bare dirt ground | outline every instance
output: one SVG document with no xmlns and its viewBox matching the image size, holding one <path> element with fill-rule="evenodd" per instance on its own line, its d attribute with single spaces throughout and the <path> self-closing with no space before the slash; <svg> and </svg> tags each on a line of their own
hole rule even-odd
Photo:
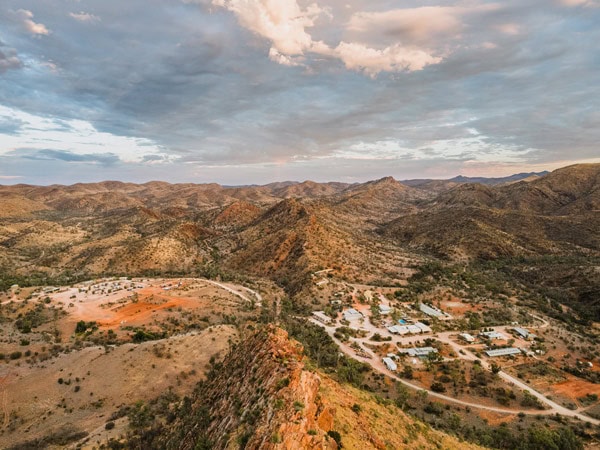
<svg viewBox="0 0 600 450">
<path fill-rule="evenodd" d="M 77 424 L 76 428 L 84 430 L 94 429 L 106 423 L 111 412 L 115 411 L 119 406 L 153 398 L 170 389 L 180 393 L 202 377 L 211 356 L 226 351 L 229 339 L 235 338 L 236 332 L 232 326 L 219 325 L 196 334 L 172 337 L 164 340 L 145 342 L 141 344 L 126 344 L 107 351 L 102 347 L 89 347 L 79 351 L 64 354 L 40 367 L 16 367 L 4 376 L 2 382 L 3 429 L 0 435 L 0 447 L 4 448 L 21 440 L 28 440 L 45 435 L 67 424 Z"/>
<path fill-rule="evenodd" d="M 185 394 L 204 376 L 212 356 L 225 353 L 230 342 L 238 339 L 237 326 L 228 324 L 228 317 L 253 317 L 256 305 L 261 298 L 259 293 L 247 288 L 230 284 L 223 286 L 201 279 L 137 279 L 133 280 L 111 279 L 83 283 L 66 288 L 40 288 L 32 297 L 29 291 L 11 297 L 6 309 L 14 308 L 14 316 L 40 305 L 53 310 L 64 311 L 53 321 L 44 323 L 26 334 L 20 333 L 10 323 L 1 330 L 3 337 L 0 348 L 7 355 L 16 350 L 31 352 L 16 360 L 5 359 L 0 365 L 0 448 L 58 433 L 65 429 L 90 433 L 86 445 L 92 446 L 126 429 L 127 419 L 114 419 L 114 430 L 105 430 L 104 426 L 119 408 L 152 399 L 170 390 L 177 394 Z M 128 342 L 137 328 L 150 331 L 157 330 L 168 337 L 139 343 Z M 95 322 L 97 329 L 76 335 L 75 328 L 78 321 Z M 95 339 L 103 339 L 112 331 L 118 345 L 94 345 Z M 56 328 L 61 332 L 53 343 L 48 341 L 49 332 Z M 51 347 L 58 345 L 61 350 L 53 354 L 48 354 Z M 32 342 L 24 346 L 19 343 L 24 338 Z"/>
<path fill-rule="evenodd" d="M 577 399 L 585 396 L 588 394 L 595 394 L 600 396 L 600 385 L 596 384 L 574 377 L 570 376 L 568 381 L 562 382 L 551 386 L 551 390 L 557 394 L 571 399 L 574 403 L 578 403 Z"/>
</svg>

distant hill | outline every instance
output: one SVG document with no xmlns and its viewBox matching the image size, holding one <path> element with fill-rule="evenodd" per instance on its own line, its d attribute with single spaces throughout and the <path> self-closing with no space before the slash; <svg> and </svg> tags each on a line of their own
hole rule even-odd
<svg viewBox="0 0 600 450">
<path fill-rule="evenodd" d="M 482 183 L 455 181 L 431 181 L 430 188 L 411 187 L 390 177 L 358 184 L 302 182 L 276 183 L 264 186 L 224 187 L 217 184 L 172 184 L 161 182 L 138 184 L 111 181 L 67 186 L 0 185 L 0 267 L 7 273 L 32 273 L 57 274 L 69 272 L 142 274 L 152 272 L 186 273 L 208 267 L 269 277 L 296 293 L 305 286 L 311 271 L 336 266 L 340 273 L 357 280 L 376 279 L 383 274 L 397 273 L 399 265 L 409 265 L 427 255 L 463 260 L 521 255 L 599 255 L 600 164 L 567 166 L 546 175 L 522 174 Z"/>
<path fill-rule="evenodd" d="M 401 217 L 389 223 L 384 230 L 386 234 L 396 237 L 404 245 L 429 251 L 437 255 L 450 258 L 469 258 L 473 257 L 494 258 L 503 256 L 583 253 L 599 255 L 600 249 L 600 225 L 600 164 L 570 166 L 553 172 L 530 182 L 521 181 L 516 183 L 494 186 L 472 183 L 461 184 L 441 194 L 432 202 L 415 214 Z"/>
<path fill-rule="evenodd" d="M 494 178 L 482 177 L 467 177 L 460 175 L 446 180 L 432 179 L 415 179 L 401 181 L 405 185 L 428 191 L 439 193 L 453 188 L 461 184 L 470 183 L 475 183 L 493 186 L 505 184 L 509 184 L 521 181 L 533 181 L 548 174 L 548 170 L 541 172 L 532 172 L 515 174 L 505 177 Z"/>
</svg>

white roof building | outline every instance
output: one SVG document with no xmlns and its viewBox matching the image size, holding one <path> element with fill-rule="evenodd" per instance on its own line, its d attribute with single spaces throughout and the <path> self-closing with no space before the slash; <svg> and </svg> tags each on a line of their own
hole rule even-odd
<svg viewBox="0 0 600 450">
<path fill-rule="evenodd" d="M 462 333 L 458 336 L 466 342 L 468 343 L 472 343 L 475 341 L 475 337 L 468 333 Z"/>
<path fill-rule="evenodd" d="M 531 333 L 526 329 L 524 328 L 518 327 L 514 327 L 513 330 L 516 333 L 521 337 L 525 339 L 528 339 Z"/>
<path fill-rule="evenodd" d="M 517 348 L 504 348 L 500 349 L 488 350 L 484 352 L 490 357 L 506 356 L 520 354 L 521 350 Z"/>
<path fill-rule="evenodd" d="M 328 324 L 332 322 L 332 319 L 328 316 L 322 311 L 314 311 L 312 314 L 316 319 L 325 324 Z"/>
<path fill-rule="evenodd" d="M 353 308 L 351 308 L 344 311 L 343 314 L 344 319 L 350 322 L 362 319 L 363 317 L 362 313 L 361 313 Z"/>
<path fill-rule="evenodd" d="M 438 318 L 441 319 L 451 319 L 452 317 L 451 315 L 431 305 L 423 304 L 425 303 L 420 303 L 419 306 L 420 311 L 432 317 Z"/>
<path fill-rule="evenodd" d="M 408 354 L 409 356 L 416 357 L 425 357 L 429 354 L 431 353 L 435 353 L 439 352 L 435 348 L 431 347 L 424 347 L 416 348 L 418 347 L 414 347 L 412 348 L 404 349 L 400 349 L 399 352 L 402 353 Z"/>
<path fill-rule="evenodd" d="M 379 307 L 380 314 L 385 315 L 387 315 L 391 313 L 393 309 L 393 308 L 388 305 L 382 304 L 380 304 Z"/>
<path fill-rule="evenodd" d="M 419 334 L 423 331 L 419 327 L 413 324 L 406 325 L 407 329 L 408 328 L 409 333 L 415 334 Z"/>
<path fill-rule="evenodd" d="M 420 322 L 415 322 L 415 324 L 414 325 L 420 329 L 422 333 L 428 333 L 432 331 L 432 329 L 428 326 Z"/>
<path fill-rule="evenodd" d="M 388 357 L 384 357 L 383 360 L 384 364 L 386 365 L 387 369 L 391 371 L 395 371 L 397 370 L 397 366 L 395 362 L 390 358 Z"/>
<path fill-rule="evenodd" d="M 484 332 L 480 332 L 479 335 L 488 339 L 493 340 L 506 340 L 507 338 L 505 335 L 496 331 L 486 331 Z"/>
<path fill-rule="evenodd" d="M 390 333 L 395 334 L 404 335 L 409 333 L 407 326 L 394 325 L 392 326 L 388 326 L 387 328 Z"/>
</svg>

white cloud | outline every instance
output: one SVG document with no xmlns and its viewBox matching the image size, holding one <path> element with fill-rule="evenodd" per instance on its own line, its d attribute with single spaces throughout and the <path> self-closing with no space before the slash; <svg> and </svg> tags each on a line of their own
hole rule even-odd
<svg viewBox="0 0 600 450">
<path fill-rule="evenodd" d="M 362 71 L 372 77 L 383 71 L 390 72 L 415 71 L 421 70 L 428 65 L 440 63 L 443 58 L 434 56 L 424 50 L 407 48 L 399 44 L 393 45 L 380 50 L 368 47 L 362 44 L 341 42 L 335 49 L 335 55 L 344 62 L 345 66 L 350 69 Z"/>
<path fill-rule="evenodd" d="M 273 47 L 271 47 L 269 51 L 269 59 L 279 64 L 288 66 L 292 67 L 293 66 L 302 66 L 301 58 L 294 58 L 290 56 L 282 54 Z"/>
<path fill-rule="evenodd" d="M 160 155 L 162 161 L 165 149 L 150 139 L 127 136 L 121 136 L 97 130 L 91 123 L 81 120 L 62 120 L 29 114 L 22 111 L 0 105 L 0 119 L 16 120 L 21 123 L 18 133 L 8 134 L 0 134 L 0 155 L 16 151 L 23 148 L 43 150 L 50 149 L 54 151 L 72 152 L 77 155 L 103 155 L 110 152 L 116 154 L 123 162 L 139 162 L 147 160 L 149 156 Z"/>
<path fill-rule="evenodd" d="M 383 71 L 396 72 L 421 70 L 428 65 L 438 63 L 443 59 L 439 56 L 434 56 L 428 48 L 397 43 L 379 48 L 375 48 L 359 42 L 339 42 L 334 48 L 321 41 L 316 41 L 307 30 L 315 26 L 318 18 L 329 15 L 329 11 L 313 3 L 302 9 L 296 0 L 212 0 L 213 5 L 222 7 L 234 13 L 243 27 L 270 41 L 269 58 L 276 63 L 289 66 L 304 65 L 306 55 L 310 53 L 341 60 L 348 69 L 361 71 L 372 77 Z M 459 20 L 450 13 L 451 8 L 415 8 L 417 9 L 397 10 L 387 13 L 360 13 L 352 17 L 349 26 L 349 30 L 365 32 L 374 27 L 379 27 L 380 22 L 396 22 L 400 17 L 406 27 L 411 26 L 413 35 L 417 37 L 425 33 L 451 30 L 456 31 L 460 28 Z M 418 23 L 411 25 L 414 21 Z"/>
<path fill-rule="evenodd" d="M 82 12 L 76 13 L 72 13 L 72 12 L 68 15 L 75 20 L 81 22 L 86 22 L 88 23 L 100 21 L 99 17 L 93 14 Z"/>
<path fill-rule="evenodd" d="M 290 56 L 302 54 L 318 43 L 313 42 L 311 35 L 305 29 L 313 27 L 318 17 L 326 11 L 313 3 L 302 10 L 295 0 L 213 0 L 213 5 L 223 7 L 234 13 L 242 26 L 257 34 L 270 40 L 273 48 L 280 54 Z"/>
<path fill-rule="evenodd" d="M 34 15 L 30 10 L 20 9 L 16 11 L 11 11 L 11 14 L 14 20 L 18 22 L 25 30 L 32 34 L 37 35 L 48 35 L 50 32 L 44 24 L 34 22 L 33 19 Z"/>
</svg>

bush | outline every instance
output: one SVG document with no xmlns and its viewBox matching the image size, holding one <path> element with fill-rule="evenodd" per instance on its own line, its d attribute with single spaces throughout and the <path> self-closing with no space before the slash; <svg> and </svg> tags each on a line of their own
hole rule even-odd
<svg viewBox="0 0 600 450">
<path fill-rule="evenodd" d="M 446 391 L 446 389 L 444 385 L 442 383 L 438 382 L 433 382 L 431 385 L 431 390 L 435 392 L 442 393 Z"/>
<path fill-rule="evenodd" d="M 342 448 L 341 436 L 340 433 L 334 430 L 331 430 L 327 432 L 327 435 L 331 437 L 337 444 L 340 449 Z"/>
<path fill-rule="evenodd" d="M 115 423 L 112 421 L 110 421 L 105 424 L 105 430 L 110 430 L 115 428 Z"/>
</svg>

